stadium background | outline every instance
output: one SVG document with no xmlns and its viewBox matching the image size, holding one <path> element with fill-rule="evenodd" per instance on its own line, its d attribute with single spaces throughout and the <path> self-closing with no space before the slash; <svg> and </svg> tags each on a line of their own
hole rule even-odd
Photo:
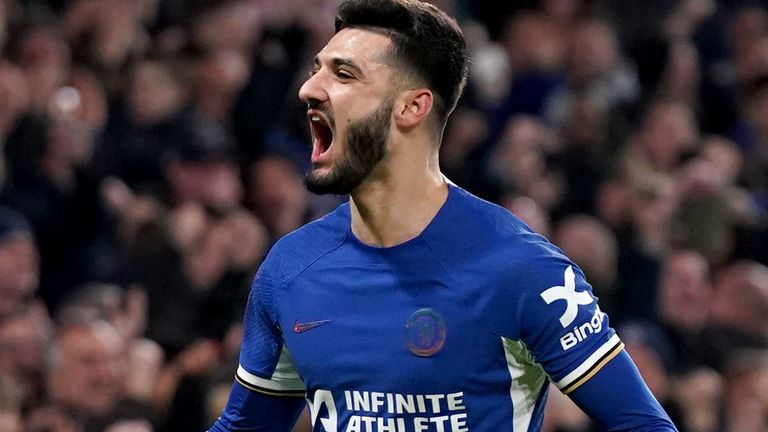
<svg viewBox="0 0 768 432">
<path fill-rule="evenodd" d="M 307 121 L 296 94 L 312 58 L 331 34 L 335 0 L 0 0 L 0 141 L 3 146 L 0 219 L 0 431 L 203 431 L 221 410 L 233 376 L 241 331 L 240 322 L 251 277 L 272 241 L 334 207 L 341 198 L 310 196 L 301 185 L 309 154 Z M 765 432 L 768 428 L 768 49 L 768 2 L 728 0 L 541 0 L 537 1 L 443 0 L 434 2 L 460 19 L 474 56 L 469 86 L 444 134 L 441 167 L 455 183 L 510 210 L 562 247 L 584 270 L 649 385 L 683 431 Z M 568 400 L 553 393 L 545 424 L 545 431 L 590 431 L 593 425 Z"/>
</svg>

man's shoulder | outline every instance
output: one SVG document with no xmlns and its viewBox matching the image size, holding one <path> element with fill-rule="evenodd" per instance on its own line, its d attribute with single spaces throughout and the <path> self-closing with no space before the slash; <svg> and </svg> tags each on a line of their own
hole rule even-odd
<svg viewBox="0 0 768 432">
<path fill-rule="evenodd" d="M 344 203 L 335 210 L 320 218 L 304 225 L 279 239 L 272 247 L 262 267 L 268 269 L 271 273 L 278 272 L 282 278 L 287 278 L 305 269 L 319 258 L 343 244 L 349 232 L 349 208 L 348 203 Z"/>
<path fill-rule="evenodd" d="M 334 239 L 344 235 L 349 231 L 349 203 L 343 203 L 329 213 L 296 229 L 279 239 L 273 247 L 278 248 L 303 247 L 322 247 L 323 244 L 329 243 L 333 243 Z"/>
<path fill-rule="evenodd" d="M 545 237 L 537 233 L 511 212 L 505 208 L 480 198 L 460 188 L 456 188 L 456 200 L 445 228 L 451 231 L 450 243 L 455 244 L 459 251 L 467 252 L 471 249 L 486 250 L 504 254 L 509 258 L 517 256 L 526 257 L 535 252 L 545 254 L 560 253 L 559 249 L 555 248 Z"/>
<path fill-rule="evenodd" d="M 454 187 L 456 197 L 455 202 L 455 217 L 463 218 L 467 227 L 476 230 L 486 232 L 492 235 L 504 232 L 514 233 L 529 232 L 530 228 L 515 215 L 504 207 L 481 198 L 459 187 Z"/>
</svg>

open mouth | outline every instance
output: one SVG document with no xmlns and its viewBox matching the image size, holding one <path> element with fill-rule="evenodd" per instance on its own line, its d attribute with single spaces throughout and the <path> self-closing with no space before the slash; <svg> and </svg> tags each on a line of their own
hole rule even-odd
<svg viewBox="0 0 768 432">
<path fill-rule="evenodd" d="M 327 152 L 331 146 L 333 139 L 333 130 L 327 118 L 320 114 L 314 112 L 309 114 L 309 118 L 312 132 L 313 142 L 313 148 L 312 157 L 313 161 Z"/>
</svg>

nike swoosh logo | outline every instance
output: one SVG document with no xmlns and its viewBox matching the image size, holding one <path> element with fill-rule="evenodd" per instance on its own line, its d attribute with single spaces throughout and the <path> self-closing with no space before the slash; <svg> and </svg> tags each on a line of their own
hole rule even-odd
<svg viewBox="0 0 768 432">
<path fill-rule="evenodd" d="M 293 329 L 294 333 L 302 333 L 320 326 L 331 322 L 331 320 L 321 320 L 305 323 L 300 323 L 296 320 L 294 324 Z"/>
</svg>

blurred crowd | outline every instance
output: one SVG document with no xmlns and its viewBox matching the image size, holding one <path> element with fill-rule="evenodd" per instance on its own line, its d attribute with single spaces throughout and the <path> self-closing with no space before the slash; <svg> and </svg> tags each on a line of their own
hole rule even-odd
<svg viewBox="0 0 768 432">
<path fill-rule="evenodd" d="M 296 94 L 314 55 L 330 36 L 337 0 L 0 0 L 0 320 L 0 432 L 131 432 L 204 430 L 222 410 L 233 378 L 242 333 L 241 320 L 252 276 L 273 241 L 335 207 L 344 197 L 312 197 L 301 184 L 309 159 L 307 118 Z M 651 389 L 683 432 L 766 432 L 768 426 L 768 2 L 731 0 L 434 0 L 462 23 L 472 51 L 471 81 L 443 136 L 441 166 L 450 179 L 477 195 L 506 207 L 562 248 L 583 270 Z M 568 399 L 552 391 L 544 427 L 547 432 L 587 432 L 595 427 Z"/>
</svg>

